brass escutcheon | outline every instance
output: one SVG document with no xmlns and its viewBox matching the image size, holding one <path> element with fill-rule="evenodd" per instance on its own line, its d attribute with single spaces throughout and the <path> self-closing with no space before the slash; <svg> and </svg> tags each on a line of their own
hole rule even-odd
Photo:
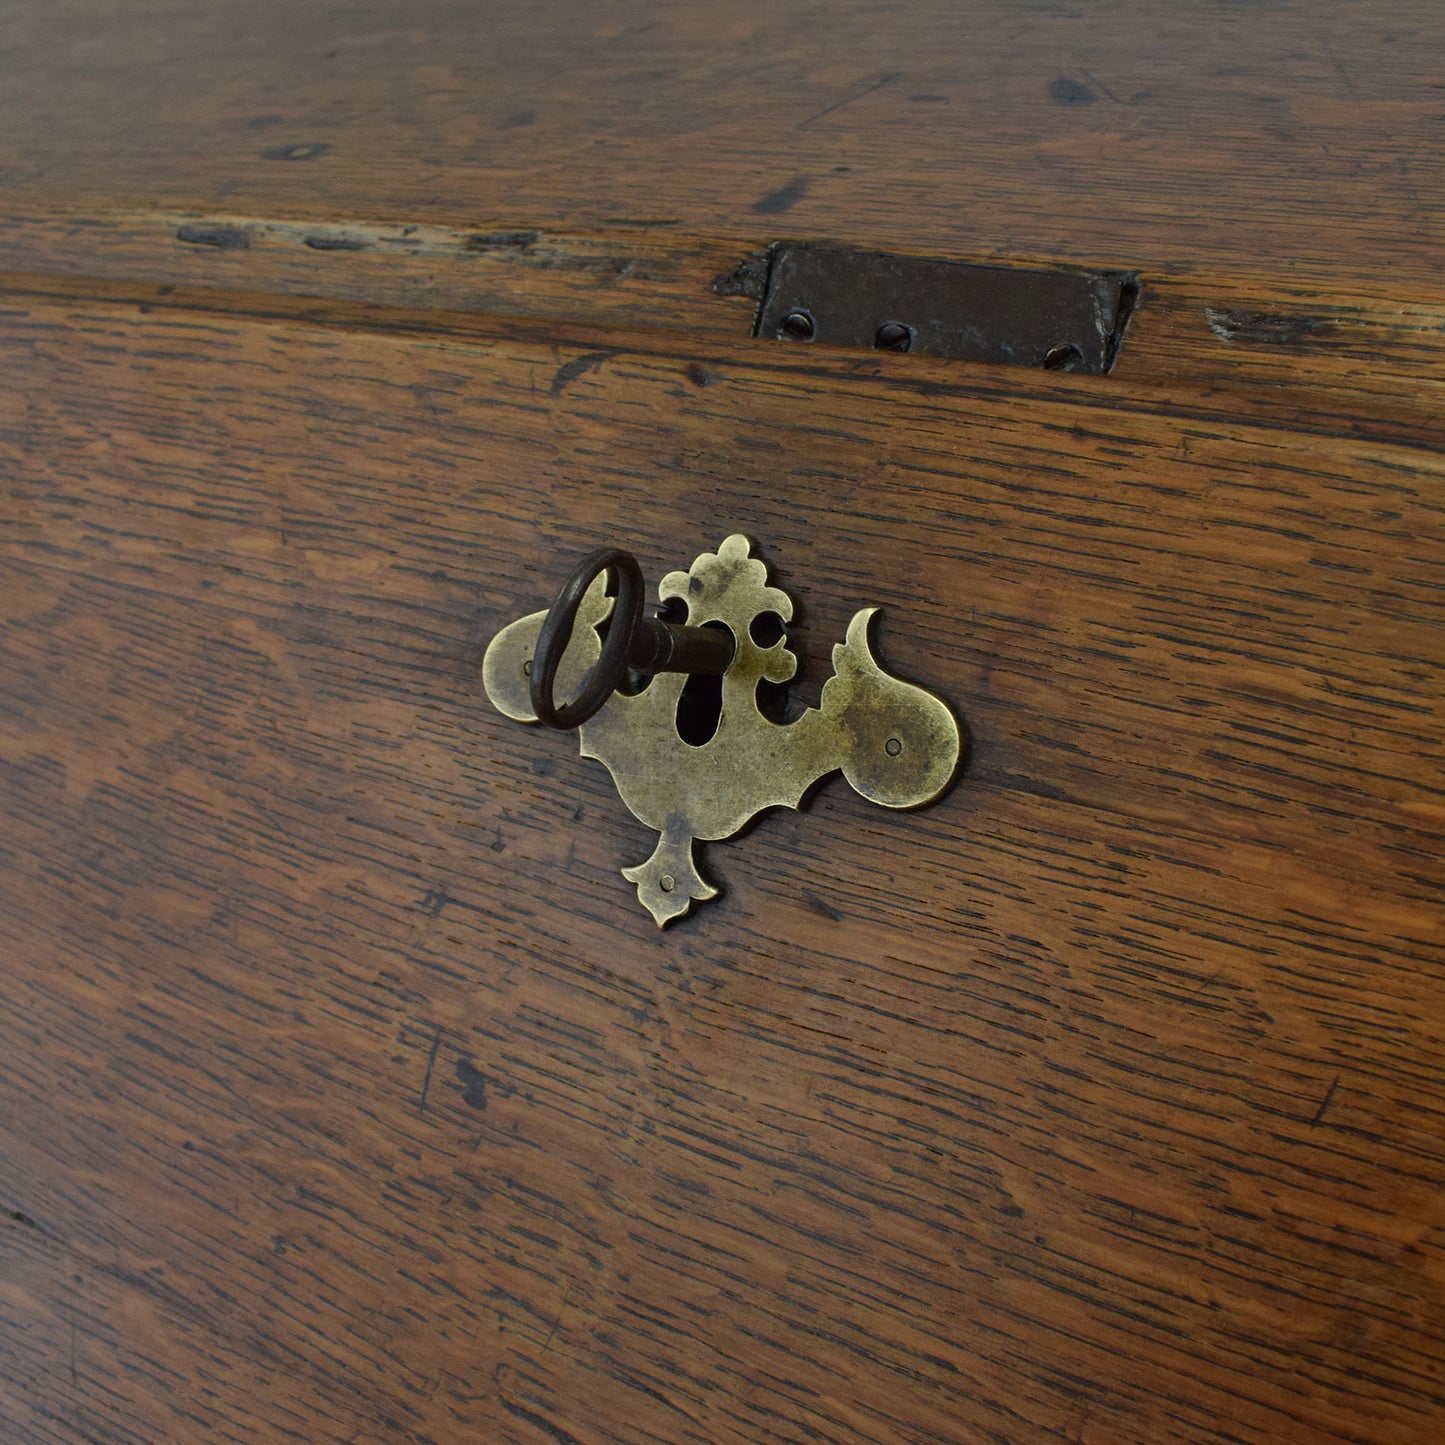
<svg viewBox="0 0 1445 1445">
<path fill-rule="evenodd" d="M 774 722 L 758 706 L 759 683 L 788 683 L 798 668 L 784 636 L 764 646 L 753 638 L 753 621 L 769 613 L 791 620 L 794 604 L 785 592 L 768 584 L 766 569 L 744 536 L 734 534 L 683 572 L 669 573 L 658 586 L 659 599 L 686 604 L 688 628 L 723 627 L 731 633 L 735 651 L 721 678 L 722 707 L 713 735 L 698 746 L 685 740 L 678 729 L 679 700 L 688 679 L 680 672 L 659 672 L 636 693 L 615 692 L 579 728 L 581 755 L 604 763 L 629 811 L 661 836 L 647 861 L 621 870 L 660 927 L 687 913 L 693 903 L 715 898 L 719 890 L 702 877 L 693 858 L 693 842 L 731 838 L 759 813 L 771 807 L 798 808 L 811 786 L 838 770 L 863 797 L 888 808 L 915 808 L 936 800 L 952 786 L 965 736 L 949 706 L 929 691 L 886 674 L 872 653 L 868 634 L 878 608 L 859 609 L 832 655 L 834 674 L 823 687 L 819 704 L 792 722 Z M 505 627 L 490 643 L 483 662 L 483 684 L 497 710 L 518 721 L 534 722 L 532 664 L 547 611 L 535 612 Z M 604 648 L 600 629 L 614 610 L 603 570 L 575 606 L 575 619 L 554 682 L 571 696 L 589 686 Z"/>
</svg>

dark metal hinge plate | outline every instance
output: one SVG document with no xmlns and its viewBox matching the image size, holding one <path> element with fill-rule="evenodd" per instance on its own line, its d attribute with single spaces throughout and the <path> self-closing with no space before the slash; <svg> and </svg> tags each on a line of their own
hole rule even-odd
<svg viewBox="0 0 1445 1445">
<path fill-rule="evenodd" d="M 1099 374 L 1111 369 L 1138 290 L 1138 278 L 1128 272 L 1003 267 L 783 242 L 773 248 L 767 286 L 754 331 L 757 336 L 838 346 L 903 351 L 939 357 Z"/>
</svg>

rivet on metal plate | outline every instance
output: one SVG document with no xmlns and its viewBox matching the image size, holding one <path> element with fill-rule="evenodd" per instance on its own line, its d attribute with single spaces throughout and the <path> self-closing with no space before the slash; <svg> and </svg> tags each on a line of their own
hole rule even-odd
<svg viewBox="0 0 1445 1445">
<path fill-rule="evenodd" d="M 569 708 L 555 706 L 555 688 L 598 704 L 579 726 L 581 754 L 605 764 L 628 810 L 661 836 L 650 858 L 622 871 L 660 927 L 719 894 L 695 866 L 693 842 L 728 839 L 771 806 L 798 808 L 811 786 L 838 770 L 864 798 L 895 810 L 921 806 L 942 797 L 954 781 L 965 739 L 960 723 L 940 697 L 885 673 L 871 650 L 869 633 L 877 608 L 856 611 L 843 642 L 833 646 L 833 675 L 824 686 L 817 706 L 790 723 L 773 721 L 758 705 L 759 684 L 789 682 L 798 668 L 785 639 L 753 625 L 770 614 L 791 620 L 793 600 L 769 581 L 747 538 L 735 534 L 690 567 L 662 578 L 659 600 L 686 604 L 686 627 L 630 616 L 623 642 L 608 627 L 615 608 L 606 581 L 615 570 L 634 614 L 631 585 L 620 580 L 637 564 L 625 554 L 596 552 L 575 569 L 554 608 L 525 616 L 497 633 L 485 655 L 482 681 L 493 704 L 510 719 L 534 723 L 543 711 L 570 727 Z M 687 672 L 721 674 L 721 708 L 710 736 L 700 743 L 687 742 L 678 726 Z M 619 692 L 628 654 L 651 657 L 651 677 L 630 676 L 641 690 Z M 670 629 L 672 641 L 638 639 L 659 626 Z M 533 665 L 541 642 L 549 653 L 545 667 Z"/>
</svg>

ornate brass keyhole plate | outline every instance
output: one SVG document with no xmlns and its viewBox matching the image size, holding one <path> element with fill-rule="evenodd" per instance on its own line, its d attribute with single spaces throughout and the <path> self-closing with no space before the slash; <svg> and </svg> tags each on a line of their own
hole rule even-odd
<svg viewBox="0 0 1445 1445">
<path fill-rule="evenodd" d="M 785 592 L 768 584 L 765 564 L 751 557 L 749 539 L 735 534 L 684 571 L 669 573 L 657 588 L 660 599 L 685 603 L 689 627 L 724 626 L 736 641 L 733 659 L 721 679 L 722 704 L 715 732 L 699 746 L 685 741 L 677 727 L 678 705 L 687 677 L 663 672 L 632 696 L 618 691 L 580 729 L 581 754 L 606 765 L 626 807 L 661 837 L 647 861 L 621 870 L 660 927 L 719 893 L 695 866 L 692 843 L 729 838 L 767 807 L 799 807 L 810 786 L 837 770 L 868 800 L 890 808 L 914 808 L 939 798 L 953 782 L 962 750 L 962 728 L 949 707 L 934 694 L 885 673 L 870 650 L 869 630 L 877 608 L 859 609 L 833 653 L 834 674 L 823 687 L 819 705 L 792 722 L 774 722 L 758 706 L 759 683 L 791 681 L 798 664 L 784 637 L 763 646 L 752 637 L 754 620 L 769 613 L 791 620 L 794 604 Z M 509 718 L 534 723 L 529 673 L 546 613 L 540 610 L 507 626 L 491 641 L 483 665 L 483 684 L 494 705 Z M 595 578 L 582 600 L 556 680 L 561 689 L 575 692 L 603 653 L 600 628 L 613 609 L 604 574 Z"/>
</svg>

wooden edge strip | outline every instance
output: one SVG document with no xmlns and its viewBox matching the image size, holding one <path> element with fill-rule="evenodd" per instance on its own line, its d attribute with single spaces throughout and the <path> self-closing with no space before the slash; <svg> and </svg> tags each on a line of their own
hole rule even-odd
<svg viewBox="0 0 1445 1445">
<path fill-rule="evenodd" d="M 372 307 L 510 317 L 738 340 L 749 337 L 767 277 L 768 245 L 642 229 L 586 235 L 396 223 L 329 222 L 116 209 L 96 213 L 38 212 L 0 214 L 0 274 L 39 275 L 339 301 Z M 1283 409 L 1338 421 L 1358 430 L 1401 432 L 1417 440 L 1439 436 L 1445 426 L 1445 291 L 1403 299 L 1375 294 L 1341 295 L 1324 280 L 1274 288 L 1196 275 L 1151 277 L 1147 273 L 1112 375 L 1121 382 L 1224 393 L 1252 410 Z"/>
</svg>

